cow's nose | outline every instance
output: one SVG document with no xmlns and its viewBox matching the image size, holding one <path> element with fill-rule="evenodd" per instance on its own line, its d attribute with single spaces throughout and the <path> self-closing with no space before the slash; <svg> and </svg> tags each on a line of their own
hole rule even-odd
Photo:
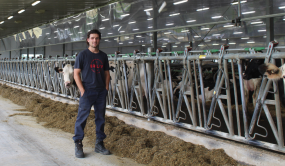
<svg viewBox="0 0 285 166">
<path fill-rule="evenodd" d="M 67 88 L 68 87 L 70 86 L 70 82 L 66 82 L 65 84 Z"/>
</svg>

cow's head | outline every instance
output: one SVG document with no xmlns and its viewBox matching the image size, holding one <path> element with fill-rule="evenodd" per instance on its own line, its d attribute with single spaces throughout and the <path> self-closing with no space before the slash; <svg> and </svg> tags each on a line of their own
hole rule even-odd
<svg viewBox="0 0 285 166">
<path fill-rule="evenodd" d="M 244 78 L 245 80 L 249 80 L 255 78 L 260 78 L 261 76 L 261 75 L 258 71 L 258 66 L 259 66 L 264 63 L 264 60 L 258 59 L 252 59 L 248 64 L 244 73 L 243 79 Z"/>
<path fill-rule="evenodd" d="M 71 64 L 68 64 L 66 65 L 62 68 L 56 67 L 54 68 L 57 73 L 62 73 L 64 77 L 64 81 L 65 85 L 66 88 L 70 88 L 70 87 L 74 82 L 74 75 L 73 68 Z"/>
<path fill-rule="evenodd" d="M 285 65 L 283 65 L 279 68 L 273 64 L 269 63 L 265 63 L 267 64 L 260 65 L 258 68 L 259 72 L 264 75 L 266 75 L 268 79 L 278 79 L 282 78 L 285 79 Z"/>
</svg>

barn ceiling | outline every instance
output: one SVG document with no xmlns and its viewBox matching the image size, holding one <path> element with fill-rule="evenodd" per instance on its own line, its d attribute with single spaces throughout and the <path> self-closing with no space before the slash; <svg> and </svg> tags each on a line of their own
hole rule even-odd
<svg viewBox="0 0 285 166">
<path fill-rule="evenodd" d="M 41 0 L 41 2 L 35 6 L 32 6 L 33 1 L 34 2 L 38 0 L 0 0 L 0 23 L 4 20 L 4 23 L 0 24 L 0 38 L 2 38 L 31 28 L 49 22 L 53 20 L 60 19 L 65 17 L 79 13 L 88 9 L 103 6 L 109 3 L 112 3 L 112 0 L 67 0 Z M 19 14 L 17 12 L 23 9 L 25 9 L 24 13 Z M 7 18 L 13 16 L 12 20 Z"/>
</svg>

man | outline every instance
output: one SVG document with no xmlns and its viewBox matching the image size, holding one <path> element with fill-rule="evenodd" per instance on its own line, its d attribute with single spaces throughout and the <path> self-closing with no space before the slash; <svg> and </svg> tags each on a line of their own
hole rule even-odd
<svg viewBox="0 0 285 166">
<path fill-rule="evenodd" d="M 76 59 L 74 67 L 74 78 L 78 87 L 80 91 L 80 100 L 79 104 L 78 113 L 75 125 L 75 135 L 73 139 L 75 143 L 75 156 L 78 158 L 84 158 L 83 147 L 82 141 L 84 137 L 84 128 L 86 124 L 86 121 L 89 115 L 92 104 L 94 107 L 95 113 L 96 135 L 95 152 L 100 153 L 108 156 L 111 152 L 104 147 L 103 141 L 106 137 L 104 132 L 106 104 L 106 96 L 108 92 L 109 88 L 109 84 L 110 78 L 108 58 L 106 54 L 99 50 L 99 45 L 101 38 L 101 33 L 97 30 L 92 30 L 88 32 L 86 42 L 89 47 L 83 51 L 79 53 Z M 80 72 L 82 75 L 82 79 L 81 81 Z"/>
</svg>

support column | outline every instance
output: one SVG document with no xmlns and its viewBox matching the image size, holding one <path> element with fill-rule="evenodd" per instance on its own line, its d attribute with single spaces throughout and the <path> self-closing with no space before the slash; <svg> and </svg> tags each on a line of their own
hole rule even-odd
<svg viewBox="0 0 285 166">
<path fill-rule="evenodd" d="M 34 58 L 36 58 L 36 48 L 34 46 Z"/>
<path fill-rule="evenodd" d="M 63 58 L 65 55 L 65 44 L 63 44 Z"/>
<path fill-rule="evenodd" d="M 268 43 L 274 40 L 274 18 L 266 18 L 266 43 L 268 46 Z M 266 10 L 266 14 L 273 14 L 273 1 L 271 0 L 266 0 L 266 6 L 267 6 Z"/>
<path fill-rule="evenodd" d="M 11 60 L 11 50 L 9 53 L 9 60 Z"/>
<path fill-rule="evenodd" d="M 29 60 L 29 48 L 27 48 L 27 60 Z"/>
<path fill-rule="evenodd" d="M 46 56 L 46 47 L 44 45 L 43 49 L 44 49 L 43 53 L 44 51 L 43 55 L 43 58 L 47 57 Z"/>
</svg>

